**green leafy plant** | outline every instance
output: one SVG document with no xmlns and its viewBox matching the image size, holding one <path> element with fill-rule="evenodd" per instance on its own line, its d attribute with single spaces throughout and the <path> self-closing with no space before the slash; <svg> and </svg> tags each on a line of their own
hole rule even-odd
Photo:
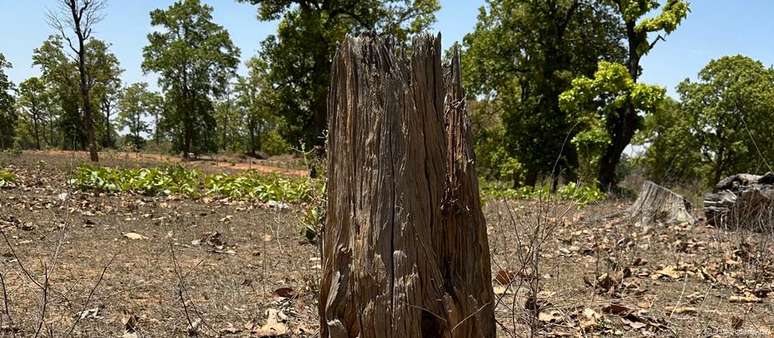
<svg viewBox="0 0 774 338">
<path fill-rule="evenodd" d="M 538 186 L 532 187 L 528 186 L 516 189 L 509 187 L 503 182 L 482 181 L 480 186 L 482 195 L 484 199 L 504 199 L 519 200 L 542 199 L 555 199 L 574 202 L 584 206 L 594 202 L 604 200 L 607 196 L 595 186 L 579 185 L 572 182 L 560 187 L 555 194 L 552 194 L 548 185 Z"/>
<path fill-rule="evenodd" d="M 222 174 L 204 175 L 199 172 L 178 165 L 155 168 L 129 169 L 118 169 L 102 167 L 82 166 L 77 169 L 74 177 L 70 180 L 70 184 L 81 190 L 89 190 L 115 193 L 120 192 L 129 192 L 152 196 L 178 195 L 196 198 L 204 196 L 221 197 L 236 199 L 256 199 L 263 202 L 278 201 L 289 203 L 300 203 L 312 201 L 314 195 L 319 193 L 319 188 L 315 182 L 306 178 L 291 178 L 278 175 L 262 175 L 256 172 L 249 172 L 237 175 Z"/>
<path fill-rule="evenodd" d="M 565 185 L 558 189 L 557 193 L 561 199 L 568 200 L 584 205 L 603 200 L 607 197 L 606 194 L 599 190 L 597 186 L 579 185 L 573 182 L 570 183 Z"/>
<path fill-rule="evenodd" d="M 12 183 L 16 181 L 16 176 L 12 172 L 5 170 L 0 170 L 0 188 L 3 188 L 8 186 Z"/>
</svg>

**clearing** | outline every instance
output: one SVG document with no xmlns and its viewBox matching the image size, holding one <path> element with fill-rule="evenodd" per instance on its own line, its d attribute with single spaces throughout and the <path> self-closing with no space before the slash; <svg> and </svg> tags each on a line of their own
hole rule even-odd
<svg viewBox="0 0 774 338">
<path fill-rule="evenodd" d="M 264 336 L 270 331 L 288 330 L 290 336 L 313 337 L 318 331 L 317 294 L 320 269 L 319 247 L 302 237 L 300 224 L 306 205 L 277 208 L 277 204 L 209 198 L 149 197 L 126 193 L 110 194 L 76 191 L 66 183 L 83 158 L 79 156 L 35 152 L 21 155 L 0 154 L 0 168 L 16 174 L 16 182 L 0 190 L 0 226 L 7 240 L 0 238 L 0 268 L 5 293 L 0 335 L 32 336 L 38 329 L 43 336 L 64 335 L 71 330 L 74 336 L 121 336 L 127 332 L 139 337 L 186 336 L 193 331 L 204 336 Z M 488 200 L 485 209 L 489 231 L 499 336 L 523 336 L 531 326 L 541 335 L 705 336 L 718 335 L 771 336 L 774 329 L 774 247 L 772 234 L 730 232 L 704 225 L 637 227 L 620 214 L 631 201 L 609 201 L 584 208 L 564 202 Z M 103 166 L 156 166 L 167 160 L 118 154 L 104 157 Z M 198 169 L 208 172 L 228 171 L 229 165 L 206 165 Z M 537 270 L 527 251 L 539 247 Z M 540 293 L 538 299 L 529 296 L 531 289 Z M 538 304 L 539 315 L 532 314 L 533 304 Z M 294 169 L 274 167 L 281 173 Z"/>
</svg>

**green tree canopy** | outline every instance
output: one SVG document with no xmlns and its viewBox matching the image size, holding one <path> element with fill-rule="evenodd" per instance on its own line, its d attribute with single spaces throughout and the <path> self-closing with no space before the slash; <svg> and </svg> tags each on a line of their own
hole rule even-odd
<svg viewBox="0 0 774 338">
<path fill-rule="evenodd" d="M 570 81 L 576 76 L 593 74 L 599 60 L 622 60 L 624 51 L 620 44 L 622 27 L 609 6 L 588 0 L 488 0 L 481 9 L 475 31 L 465 36 L 465 50 L 463 61 L 465 80 L 470 94 L 492 103 L 479 105 L 502 117 L 504 128 L 496 127 L 490 132 L 482 129 L 478 135 L 493 138 L 489 141 L 477 140 L 482 147 L 487 142 L 504 142 L 509 158 L 503 162 L 504 152 L 490 149 L 484 153 L 499 157 L 491 163 L 499 162 L 510 167 L 519 166 L 525 171 L 526 185 L 535 185 L 538 176 L 552 176 L 554 170 L 564 171 L 565 176 L 573 177 L 578 162 L 575 148 L 564 140 L 574 135 L 573 121 L 559 107 L 559 95 L 570 86 Z"/>
<path fill-rule="evenodd" d="M 244 136 L 247 151 L 254 156 L 258 156 L 258 150 L 273 156 L 288 150 L 289 146 L 279 137 L 278 130 L 283 124 L 283 119 L 272 110 L 272 103 L 276 98 L 276 94 L 272 89 L 272 85 L 269 81 L 269 75 L 270 71 L 268 63 L 259 56 L 256 56 L 247 61 L 248 75 L 240 78 L 235 86 L 238 94 L 237 106 L 243 116 Z"/>
<path fill-rule="evenodd" d="M 578 145 L 586 144 L 588 149 L 585 160 L 587 167 L 596 168 L 598 183 L 604 190 L 617 186 L 616 170 L 625 149 L 631 142 L 634 135 L 642 126 L 643 116 L 653 112 L 664 95 L 664 90 L 657 87 L 637 84 L 642 71 L 640 64 L 641 59 L 653 49 L 655 45 L 678 27 L 689 11 L 688 3 L 682 0 L 668 0 L 659 13 L 655 15 L 649 14 L 661 6 L 657 0 L 603 0 L 615 8 L 623 21 L 627 51 L 626 61 L 622 64 L 601 61 L 593 78 L 583 76 L 573 80 L 572 88 L 562 94 L 561 100 L 563 108 L 574 114 L 585 128 L 573 141 Z"/>
<path fill-rule="evenodd" d="M 93 104 L 92 93 L 96 80 L 95 66 L 99 61 L 91 59 L 95 50 L 93 45 L 89 46 L 93 38 L 95 27 L 104 17 L 102 12 L 106 6 L 106 0 L 56 0 L 57 10 L 49 10 L 48 16 L 49 24 L 67 44 L 72 61 L 77 66 L 79 93 L 80 98 L 81 126 L 85 131 L 91 161 L 95 162 L 99 161 Z"/>
<path fill-rule="evenodd" d="M 572 176 L 577 166 L 577 157 L 574 147 L 564 140 L 574 134 L 573 122 L 559 107 L 559 95 L 570 86 L 570 81 L 576 76 L 593 74 L 599 60 L 622 60 L 624 51 L 620 44 L 622 37 L 622 26 L 610 6 L 589 0 L 488 0 L 481 9 L 475 31 L 465 36 L 465 51 L 463 59 L 465 82 L 470 94 L 492 103 L 479 105 L 488 109 L 492 114 L 501 115 L 504 126 L 501 138 L 511 159 L 500 163 L 519 162 L 525 172 L 527 185 L 535 185 L 538 176 L 551 176 L 555 168 L 564 171 L 565 175 Z M 489 132 L 482 130 L 479 135 L 497 136 L 501 132 Z M 502 159 L 503 151 L 492 152 Z"/>
<path fill-rule="evenodd" d="M 644 174 L 648 179 L 665 186 L 674 186 L 680 184 L 690 184 L 702 179 L 703 175 L 707 172 L 701 157 L 699 140 L 694 134 L 695 118 L 692 114 L 688 114 L 683 110 L 681 103 L 667 96 L 653 112 L 645 117 L 644 126 L 635 138 L 635 143 L 646 148 L 644 155 L 638 161 L 645 169 Z"/>
<path fill-rule="evenodd" d="M 51 36 L 39 47 L 33 51 L 33 64 L 39 67 L 42 73 L 41 78 L 52 92 L 59 111 L 51 113 L 56 115 L 56 131 L 52 138 L 51 142 L 65 149 L 84 149 L 87 143 L 84 131 L 81 127 L 80 112 L 80 101 L 76 66 L 67 58 L 61 37 Z"/>
<path fill-rule="evenodd" d="M 165 10 L 155 10 L 151 12 L 151 23 L 157 30 L 148 35 L 149 45 L 144 48 L 143 70 L 147 72 L 155 72 L 159 74 L 159 83 L 165 94 L 164 124 L 173 138 L 174 149 L 183 152 L 185 158 L 194 151 L 201 152 L 214 151 L 216 146 L 214 137 L 208 132 L 215 129 L 216 122 L 213 116 L 213 98 L 222 93 L 238 64 L 240 52 L 234 45 L 228 32 L 221 26 L 214 23 L 212 16 L 213 8 L 196 0 L 179 0 Z"/>
<path fill-rule="evenodd" d="M 613 143 L 613 136 L 619 123 L 619 113 L 629 105 L 636 107 L 637 119 L 635 123 L 639 123 L 639 114 L 649 113 L 654 111 L 664 97 L 666 91 L 660 87 L 636 83 L 623 64 L 600 61 L 599 67 L 592 78 L 580 77 L 572 81 L 572 88 L 561 95 L 561 102 L 563 109 L 572 113 L 571 118 L 578 123 L 581 131 L 573 138 L 572 142 L 577 148 L 583 160 L 581 168 L 586 179 L 594 179 L 600 166 L 600 162 Z"/>
<path fill-rule="evenodd" d="M 286 121 L 285 137 L 293 144 L 303 141 L 308 145 L 320 145 L 324 142 L 322 134 L 327 125 L 327 113 L 326 100 L 330 83 L 330 75 L 332 60 L 336 50 L 336 44 L 348 34 L 356 34 L 362 32 L 373 32 L 395 36 L 400 41 L 406 41 L 410 35 L 428 27 L 435 19 L 434 12 L 440 8 L 437 0 L 239 0 L 258 5 L 258 19 L 266 21 L 280 20 L 278 32 L 262 42 L 261 54 L 270 67 L 269 80 L 277 94 L 271 105 Z"/>
<path fill-rule="evenodd" d="M 92 106 L 98 108 L 95 112 L 94 116 L 97 138 L 104 147 L 110 147 L 114 146 L 114 136 L 115 132 L 111 121 L 114 113 L 114 106 L 119 94 L 122 85 L 120 76 L 123 72 L 117 57 L 109 50 L 109 45 L 102 40 L 92 39 L 86 44 L 87 58 L 86 70 L 89 75 L 90 85 L 92 87 L 90 95 L 92 102 Z"/>
<path fill-rule="evenodd" d="M 18 105 L 26 123 L 28 129 L 33 139 L 35 149 L 42 150 L 42 143 L 49 144 L 49 142 L 46 131 L 48 126 L 52 121 L 51 117 L 49 113 L 52 108 L 52 98 L 53 94 L 48 89 L 44 81 L 38 77 L 32 77 L 19 84 L 19 90 Z"/>
<path fill-rule="evenodd" d="M 151 97 L 152 94 L 148 91 L 146 83 L 134 83 L 123 90 L 120 96 L 118 103 L 119 112 L 118 115 L 118 124 L 120 128 L 127 128 L 129 132 L 129 139 L 136 149 L 140 149 L 144 143 L 142 134 L 151 132 L 150 126 L 146 119 L 150 112 L 152 102 Z"/>
<path fill-rule="evenodd" d="M 12 64 L 6 60 L 5 56 L 0 52 L 0 149 L 6 149 L 12 146 L 14 141 L 15 127 L 17 118 L 17 114 L 15 108 L 15 99 L 13 93 L 14 89 L 14 85 L 10 80 L 5 72 L 5 69 L 11 68 Z"/>
<path fill-rule="evenodd" d="M 746 172 L 759 173 L 772 170 L 771 164 L 774 163 L 774 150 L 771 146 L 771 140 L 774 140 L 774 128 L 771 127 L 774 122 L 774 70 L 748 57 L 737 55 L 714 60 L 701 70 L 696 82 L 686 80 L 678 86 L 684 112 L 693 124 L 689 130 L 699 143 L 701 156 L 708 168 L 707 177 L 711 181 L 705 183 L 714 184 L 727 175 Z"/>
<path fill-rule="evenodd" d="M 33 64 L 41 69 L 41 79 L 50 93 L 51 100 L 57 104 L 52 104 L 48 112 L 54 122 L 51 126 L 58 130 L 50 141 L 52 145 L 58 145 L 66 149 L 83 149 L 88 146 L 88 142 L 83 117 L 81 113 L 83 104 L 77 63 L 69 58 L 65 52 L 65 44 L 60 36 L 50 36 L 41 46 L 34 50 L 33 57 Z M 85 61 L 84 67 L 86 74 L 87 84 L 90 88 L 89 95 L 93 107 L 99 107 L 120 85 L 120 76 L 122 72 L 117 57 L 110 51 L 107 43 L 97 39 L 90 39 L 85 46 Z M 113 128 L 110 122 L 111 111 L 101 110 L 92 113 L 94 121 L 104 123 L 95 123 L 95 137 L 104 138 L 111 133 Z"/>
</svg>

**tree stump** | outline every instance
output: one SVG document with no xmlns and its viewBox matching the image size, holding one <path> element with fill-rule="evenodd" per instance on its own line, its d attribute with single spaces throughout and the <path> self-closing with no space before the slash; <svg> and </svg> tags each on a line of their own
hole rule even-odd
<svg viewBox="0 0 774 338">
<path fill-rule="evenodd" d="M 693 224 L 696 221 L 691 213 L 691 203 L 682 196 L 671 191 L 650 181 L 645 181 L 637 200 L 628 210 L 629 216 L 636 220 L 636 225 L 650 225 L 656 223 L 668 224 L 687 223 Z"/>
<path fill-rule="evenodd" d="M 489 249 L 484 218 L 481 208 L 463 91 L 460 84 L 459 54 L 455 53 L 452 64 L 443 71 L 440 36 L 421 35 L 412 42 L 413 52 L 408 57 L 384 39 L 365 35 L 343 41 L 335 57 L 328 105 L 329 119 L 329 154 L 327 190 L 328 198 L 322 251 L 323 269 L 320 296 L 321 337 L 494 337 L 495 333 Z"/>
<path fill-rule="evenodd" d="M 728 177 L 722 180 L 716 185 L 711 193 L 705 194 L 704 203 L 704 212 L 709 224 L 727 229 L 745 229 L 763 232 L 771 231 L 774 227 L 774 173 L 768 173 L 762 176 L 746 174 L 739 174 Z"/>
</svg>

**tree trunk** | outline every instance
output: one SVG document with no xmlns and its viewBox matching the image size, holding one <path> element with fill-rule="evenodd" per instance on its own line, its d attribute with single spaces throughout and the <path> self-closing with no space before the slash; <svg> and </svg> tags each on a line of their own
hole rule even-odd
<svg viewBox="0 0 774 338">
<path fill-rule="evenodd" d="M 103 147 L 108 147 L 113 148 L 114 146 L 112 139 L 110 117 L 111 119 L 112 109 L 111 104 L 108 99 L 104 99 L 102 104 L 102 108 L 105 115 L 105 123 L 104 127 L 105 129 L 105 133 L 103 141 Z"/>
<path fill-rule="evenodd" d="M 460 83 L 459 57 L 456 52 L 446 80 L 442 74 L 440 36 L 421 35 L 413 43 L 413 56 L 405 57 L 382 39 L 365 35 L 358 38 L 350 38 L 341 45 L 334 60 L 329 98 L 329 159 L 327 191 L 328 199 L 322 251 L 323 267 L 320 304 L 321 337 L 494 337 L 495 333 L 489 250 L 484 217 L 481 209 L 463 92 Z"/>
<path fill-rule="evenodd" d="M 33 124 L 34 134 L 36 145 L 36 150 L 41 150 L 40 134 L 39 129 L 39 122 L 37 112 L 36 115 L 33 119 Z"/>
<path fill-rule="evenodd" d="M 154 114 L 154 137 L 156 145 L 159 146 L 160 144 L 160 138 L 159 119 L 159 113 L 157 110 Z"/>
<path fill-rule="evenodd" d="M 639 119 L 636 109 L 631 101 L 629 99 L 619 111 L 619 116 L 613 121 L 607 122 L 612 124 L 611 143 L 608 147 L 600 160 L 598 177 L 600 189 L 604 191 L 614 190 L 617 186 L 616 170 L 620 162 L 621 157 L 624 151 L 631 141 L 638 128 Z M 628 45 L 628 52 L 627 69 L 634 83 L 637 83 L 640 75 L 640 68 L 641 52 L 639 49 L 642 43 L 647 43 L 647 33 L 637 32 L 635 20 L 625 22 Z"/>
<path fill-rule="evenodd" d="M 257 153 L 256 148 L 256 135 L 255 131 L 256 127 L 256 124 L 252 115 L 249 119 L 248 127 L 249 129 L 249 151 L 251 156 L 255 157 L 256 153 Z"/>
<path fill-rule="evenodd" d="M 92 112 L 92 104 L 90 98 L 90 86 L 88 80 L 88 76 L 86 68 L 86 52 L 85 48 L 86 36 L 82 29 L 83 8 L 79 12 L 76 6 L 76 2 L 72 1 L 69 4 L 73 20 L 73 28 L 77 36 L 78 40 L 77 58 L 80 83 L 79 89 L 82 102 L 82 117 L 87 136 L 90 158 L 91 162 L 98 162 L 99 160 L 96 143 L 94 126 Z"/>
<path fill-rule="evenodd" d="M 658 185 L 650 181 L 646 181 L 643 185 L 639 196 L 633 205 L 629 208 L 628 212 L 631 218 L 636 220 L 636 225 L 651 225 L 657 223 L 667 224 L 684 223 L 695 224 L 695 220 L 691 212 L 691 204 L 682 196 L 675 193 L 668 189 Z"/>
</svg>

